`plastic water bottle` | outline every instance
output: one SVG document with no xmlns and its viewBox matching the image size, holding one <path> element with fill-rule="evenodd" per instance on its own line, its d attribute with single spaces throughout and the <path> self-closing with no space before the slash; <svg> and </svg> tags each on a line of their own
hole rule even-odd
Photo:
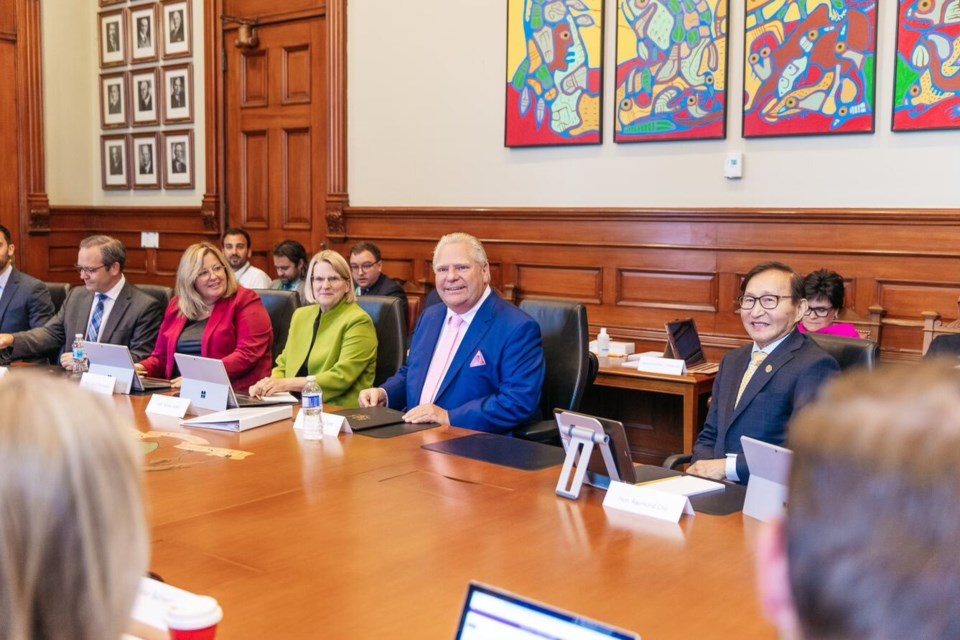
<svg viewBox="0 0 960 640">
<path fill-rule="evenodd" d="M 323 422 L 322 409 L 322 391 L 316 380 L 315 376 L 311 375 L 307 377 L 307 382 L 302 391 L 302 403 L 301 410 L 303 414 L 303 436 L 305 440 L 320 440 L 322 437 L 322 426 Z"/>
<path fill-rule="evenodd" d="M 597 349 L 599 357 L 608 357 L 610 352 L 610 338 L 606 328 L 601 328 L 597 338 Z"/>
<path fill-rule="evenodd" d="M 88 363 L 85 356 L 85 352 L 83 334 L 77 333 L 72 345 L 73 362 L 72 377 L 79 378 L 83 372 L 88 371 Z"/>
</svg>

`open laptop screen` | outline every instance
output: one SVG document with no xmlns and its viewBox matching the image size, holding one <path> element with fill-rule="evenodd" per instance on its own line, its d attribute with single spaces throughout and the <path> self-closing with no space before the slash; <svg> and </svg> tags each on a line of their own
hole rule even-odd
<svg viewBox="0 0 960 640">
<path fill-rule="evenodd" d="M 687 318 L 666 323 L 668 342 L 675 358 L 684 360 L 689 368 L 706 362 L 698 332 L 693 318 Z"/>
<path fill-rule="evenodd" d="M 455 640 L 499 640 L 507 637 L 513 640 L 608 640 L 612 638 L 622 640 L 639 640 L 639 636 L 568 613 L 547 607 L 487 586 L 471 582 Z"/>
</svg>

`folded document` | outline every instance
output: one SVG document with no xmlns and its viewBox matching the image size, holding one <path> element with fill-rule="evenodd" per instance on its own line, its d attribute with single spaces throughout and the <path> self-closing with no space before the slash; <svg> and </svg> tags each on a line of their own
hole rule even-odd
<svg viewBox="0 0 960 640">
<path fill-rule="evenodd" d="M 239 432 L 286 419 L 290 419 L 292 415 L 292 408 L 289 404 L 252 407 L 236 408 L 215 412 L 181 421 L 181 425 L 190 427 L 214 429 L 228 431 Z"/>
</svg>

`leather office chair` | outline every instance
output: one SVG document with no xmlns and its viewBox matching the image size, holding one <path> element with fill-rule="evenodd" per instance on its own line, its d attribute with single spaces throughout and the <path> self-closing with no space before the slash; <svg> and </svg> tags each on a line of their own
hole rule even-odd
<svg viewBox="0 0 960 640">
<path fill-rule="evenodd" d="M 70 283 L 55 282 L 45 283 L 45 284 L 50 294 L 54 307 L 54 313 L 56 314 L 60 310 L 71 287 Z"/>
<path fill-rule="evenodd" d="M 879 347 L 877 342 L 870 340 L 820 334 L 807 334 L 822 348 L 830 354 L 838 363 L 842 371 L 857 367 L 875 368 L 878 359 Z"/>
<path fill-rule="evenodd" d="M 292 317 L 299 305 L 299 294 L 295 291 L 259 289 L 253 289 L 259 296 L 270 318 L 274 336 L 272 352 L 272 359 L 274 363 L 285 346 Z"/>
<path fill-rule="evenodd" d="M 379 386 L 391 376 L 397 372 L 404 362 L 406 339 L 404 311 L 400 299 L 392 296 L 384 296 L 366 295 L 358 297 L 357 302 L 372 319 L 375 327 L 378 341 L 376 368 L 374 382 L 374 386 Z"/>
<path fill-rule="evenodd" d="M 139 284 L 141 285 L 136 285 L 140 290 L 159 301 L 165 311 L 169 304 L 174 294 L 174 292 L 172 288 L 160 285 L 150 284 Z"/>
<path fill-rule="evenodd" d="M 588 351 L 589 339 L 586 306 L 580 303 L 531 300 L 522 300 L 519 308 L 535 319 L 540 326 L 546 366 L 546 371 L 540 405 L 543 421 L 514 430 L 514 435 L 523 439 L 559 445 L 560 438 L 553 412 L 555 408 L 577 410 L 587 385 L 597 373 L 596 358 Z"/>
</svg>

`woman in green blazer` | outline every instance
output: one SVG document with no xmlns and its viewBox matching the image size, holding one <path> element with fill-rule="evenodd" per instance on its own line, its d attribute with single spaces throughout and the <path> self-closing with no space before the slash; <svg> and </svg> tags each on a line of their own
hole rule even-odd
<svg viewBox="0 0 960 640">
<path fill-rule="evenodd" d="M 323 402 L 350 408 L 358 407 L 358 392 L 373 385 L 377 352 L 377 340 L 374 325 L 368 314 L 357 303 L 349 266 L 344 258 L 335 251 L 325 250 L 313 256 L 307 271 L 306 298 L 310 305 L 299 308 L 293 315 L 285 347 L 278 359 L 270 377 L 264 378 L 251 387 L 250 395 L 265 396 L 281 392 L 300 391 L 305 386 L 307 375 L 314 375 L 323 392 Z"/>
</svg>

